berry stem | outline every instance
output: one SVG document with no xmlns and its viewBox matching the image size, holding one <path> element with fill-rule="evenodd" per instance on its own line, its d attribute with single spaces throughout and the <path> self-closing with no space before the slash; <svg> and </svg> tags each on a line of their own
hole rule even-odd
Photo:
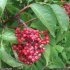
<svg viewBox="0 0 70 70">
<path fill-rule="evenodd" d="M 25 22 L 21 19 L 19 19 L 19 23 L 23 24 L 25 28 L 29 28 L 28 27 Z"/>
<path fill-rule="evenodd" d="M 37 19 L 38 18 L 33 18 L 25 22 L 26 24 L 32 21 Z"/>
<path fill-rule="evenodd" d="M 28 27 L 25 22 L 21 19 L 19 15 L 16 17 L 15 17 L 20 25 L 21 22 L 22 26 L 23 24 L 25 28 L 29 28 Z"/>
</svg>

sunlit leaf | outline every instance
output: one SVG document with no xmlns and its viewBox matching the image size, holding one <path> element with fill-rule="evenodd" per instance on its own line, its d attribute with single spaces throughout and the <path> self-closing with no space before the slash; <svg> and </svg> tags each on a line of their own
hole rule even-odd
<svg viewBox="0 0 70 70">
<path fill-rule="evenodd" d="M 53 4 L 49 5 L 52 9 L 55 15 L 55 16 L 57 19 L 62 31 L 67 31 L 68 29 L 69 22 L 69 18 L 64 9 L 58 5 L 56 4 Z"/>
<path fill-rule="evenodd" d="M 32 3 L 31 8 L 40 20 L 47 28 L 50 32 L 51 34 L 51 36 L 52 34 L 54 38 L 55 37 L 55 33 L 56 25 L 57 22 L 55 17 L 50 7 L 48 6 L 45 7 L 45 6 L 38 4 L 33 4 Z"/>
<path fill-rule="evenodd" d="M 16 43 L 16 39 L 15 32 L 14 33 L 13 29 L 11 29 L 7 28 L 3 30 L 2 37 L 3 40 L 13 43 Z"/>
<path fill-rule="evenodd" d="M 0 0 L 0 16 L 1 16 L 5 8 L 7 1 L 8 0 Z"/>
</svg>

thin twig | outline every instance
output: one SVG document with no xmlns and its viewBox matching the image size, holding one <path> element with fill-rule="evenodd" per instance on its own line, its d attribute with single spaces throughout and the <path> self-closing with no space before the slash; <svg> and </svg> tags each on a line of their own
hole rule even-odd
<svg viewBox="0 0 70 70">
<path fill-rule="evenodd" d="M 14 28 L 22 26 L 28 27 L 24 24 L 26 24 L 32 21 L 37 19 L 38 18 L 33 18 L 31 19 L 26 22 L 25 23 L 22 19 L 21 22 L 19 19 L 18 23 L 22 23 L 20 25 L 16 26 L 7 26 L 10 28 L 16 29 Z"/>
<path fill-rule="evenodd" d="M 37 19 L 38 18 L 33 18 L 29 20 L 25 22 L 24 23 L 24 20 L 22 24 L 18 25 L 18 27 L 21 26 L 25 25 L 23 24 L 25 23 L 26 24 L 32 21 Z"/>
<path fill-rule="evenodd" d="M 19 19 L 19 23 L 23 24 L 24 26 L 24 27 L 28 28 L 28 27 L 25 22 L 21 19 Z"/>
<path fill-rule="evenodd" d="M 20 10 L 19 11 L 18 13 L 17 13 L 13 16 L 8 19 L 4 20 L 3 19 L 4 23 L 5 23 L 12 19 L 13 17 L 13 19 L 18 16 L 28 8 L 31 6 L 29 5 L 26 6 Z"/>
<path fill-rule="evenodd" d="M 16 13 L 15 17 L 16 16 L 20 15 L 22 12 L 23 12 L 28 8 L 31 6 L 29 5 L 26 6 L 20 10 L 18 11 L 20 12 Z"/>
<path fill-rule="evenodd" d="M 33 18 L 25 22 L 26 24 L 32 21 L 37 19 L 38 18 Z"/>
<path fill-rule="evenodd" d="M 20 18 L 20 14 L 26 10 L 26 9 L 30 7 L 30 5 L 28 5 L 26 6 L 19 11 L 19 12 L 14 15 L 15 16 L 10 17 L 10 19 L 5 20 L 4 23 L 5 23 L 13 18 L 14 20 L 16 18 L 18 22 L 19 23 L 23 23 L 19 25 L 18 26 L 24 25 L 24 27 L 28 27 L 27 26 L 26 24 L 38 18 L 33 18 L 25 22 L 21 19 Z"/>
</svg>

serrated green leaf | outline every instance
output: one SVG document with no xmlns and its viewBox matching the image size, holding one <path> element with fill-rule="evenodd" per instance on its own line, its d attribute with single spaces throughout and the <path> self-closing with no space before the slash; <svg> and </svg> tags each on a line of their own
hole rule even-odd
<svg viewBox="0 0 70 70">
<path fill-rule="evenodd" d="M 33 4 L 30 6 L 31 8 L 40 20 L 47 28 L 51 34 L 51 36 L 52 34 L 54 38 L 55 37 L 55 33 L 56 25 L 57 22 L 55 17 L 50 7 L 48 6 L 45 7 L 45 6 L 38 4 Z"/>
<path fill-rule="evenodd" d="M 68 29 L 69 22 L 69 18 L 64 9 L 58 5 L 56 4 L 53 4 L 49 5 L 52 9 L 55 15 L 55 17 L 56 17 L 58 22 L 60 26 L 62 31 L 67 31 Z"/>
<path fill-rule="evenodd" d="M 0 0 L 0 16 L 1 16 L 5 8 L 7 1 L 8 0 Z"/>
<path fill-rule="evenodd" d="M 1 43 L 0 48 L 0 52 L 2 56 L 0 59 L 9 65 L 13 67 L 23 66 L 22 65 L 22 64 L 16 60 L 9 54 L 6 52 L 4 47 L 5 45 Z"/>
</svg>

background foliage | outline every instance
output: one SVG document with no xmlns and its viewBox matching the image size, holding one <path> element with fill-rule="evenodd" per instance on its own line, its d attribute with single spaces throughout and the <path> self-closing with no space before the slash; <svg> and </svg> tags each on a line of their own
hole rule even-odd
<svg viewBox="0 0 70 70">
<path fill-rule="evenodd" d="M 5 68 L 10 67 L 8 68 L 14 67 L 18 70 L 20 69 L 21 70 L 44 70 L 58 68 L 65 68 L 70 66 L 70 29 L 69 18 L 65 11 L 62 7 L 63 2 L 60 1 L 62 0 L 0 0 L 0 68 Z M 16 43 L 16 38 L 14 34 L 14 30 L 13 27 L 17 27 L 19 24 L 21 28 L 22 27 L 24 26 L 21 26 L 16 19 L 13 19 L 13 17 L 16 13 L 20 11 L 20 9 L 21 9 L 27 5 L 30 5 L 30 7 L 22 13 L 20 14 L 20 18 L 24 21 L 26 22 L 33 18 L 37 18 L 37 19 L 32 21 L 26 24 L 30 27 L 40 30 L 46 30 L 48 29 L 50 37 L 50 43 L 47 45 L 45 45 L 46 50 L 45 51 L 42 55 L 42 56 L 38 61 L 31 65 L 26 65 L 18 61 L 14 55 L 15 54 L 12 50 L 11 47 L 12 43 Z M 66 0 L 66 2 L 69 2 L 69 0 Z M 8 21 L 6 20 L 9 19 Z"/>
</svg>

